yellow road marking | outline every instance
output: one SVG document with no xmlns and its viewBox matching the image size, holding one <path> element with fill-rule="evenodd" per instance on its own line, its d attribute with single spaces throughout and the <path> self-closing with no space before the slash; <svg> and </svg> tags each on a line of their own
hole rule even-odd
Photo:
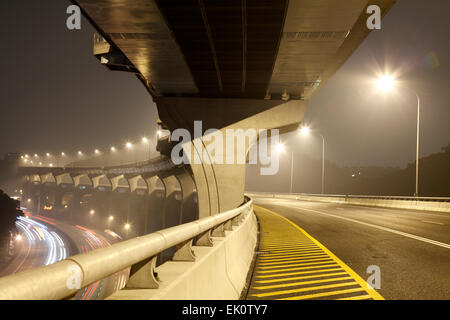
<svg viewBox="0 0 450 320">
<path fill-rule="evenodd" d="M 262 297 L 280 295 L 295 293 L 298 293 L 317 290 L 335 288 L 339 287 L 352 286 L 357 285 L 356 281 L 351 281 L 349 282 L 337 284 L 327 285 L 311 287 L 295 289 L 286 290 L 270 292 L 258 294 L 253 294 L 253 296 L 260 297 Z"/>
<path fill-rule="evenodd" d="M 275 264 L 286 263 L 291 263 L 288 261 L 297 262 L 302 262 L 315 261 L 319 259 L 328 258 L 330 258 L 326 255 L 315 255 L 317 256 L 313 256 L 300 259 L 294 258 L 290 259 L 286 259 L 276 260 L 272 262 L 263 262 L 258 263 L 258 266 L 275 265 Z"/>
<path fill-rule="evenodd" d="M 361 296 L 356 296 L 343 298 L 337 299 L 335 300 L 358 300 L 371 299 L 371 296 L 369 295 L 359 295 Z"/>
<path fill-rule="evenodd" d="M 309 284 L 322 283 L 338 281 L 343 280 L 347 280 L 352 279 L 349 275 L 345 277 L 333 278 L 317 280 L 306 281 L 290 283 L 286 284 L 272 285 L 268 286 L 254 287 L 254 289 L 263 290 L 276 288 L 280 288 L 296 286 L 304 285 Z"/>
<path fill-rule="evenodd" d="M 360 291 L 365 291 L 371 299 L 381 300 L 384 298 L 355 272 L 336 256 L 318 241 L 297 225 L 288 219 L 270 210 L 256 206 L 253 207 L 271 214 L 287 222 L 301 233 L 302 243 L 299 254 L 295 248 L 289 247 L 282 237 L 296 236 L 290 229 L 285 231 L 279 223 L 275 223 L 274 232 L 281 235 L 265 235 L 268 233 L 263 233 L 263 244 L 260 246 L 261 250 L 276 247 L 279 251 L 274 253 L 270 252 L 267 255 L 258 257 L 258 262 L 267 263 L 262 267 L 258 264 L 259 269 L 266 269 L 257 271 L 256 278 L 273 278 L 265 281 L 275 282 L 295 280 L 286 276 L 316 273 L 312 276 L 321 277 L 327 277 L 327 274 L 316 274 L 319 272 L 331 271 L 335 273 L 342 273 L 344 270 L 353 282 L 347 285 L 358 285 L 362 288 L 344 290 L 293 297 L 289 297 L 286 299 L 305 299 L 317 297 L 325 297 L 329 295 L 334 295 Z M 262 297 L 275 295 L 296 293 L 313 290 L 332 288 L 328 286 L 324 286 L 276 291 L 284 293 L 272 293 L 252 294 L 252 296 L 258 297 Z M 296 261 L 292 261 L 296 258 L 317 258 L 317 260 L 331 260 L 326 262 L 320 261 L 303 263 L 307 260 Z M 337 281 L 329 278 L 321 280 L 312 280 L 317 282 Z M 286 265 L 273 266 L 284 261 L 291 261 Z M 308 270 L 310 271 L 288 272 L 298 270 Z M 347 284 L 334 284 L 339 287 Z M 285 284 L 284 287 L 291 286 L 290 284 Z M 314 250 L 311 247 L 317 248 L 321 250 Z M 316 252 L 311 251 L 305 254 L 307 250 L 312 250 Z M 277 287 L 283 287 L 280 283 Z M 322 269 L 320 270 L 311 270 L 313 269 Z"/>
<path fill-rule="evenodd" d="M 326 260 L 327 264 L 332 259 L 328 257 L 323 257 L 325 258 L 315 259 L 309 260 L 309 262 L 303 263 L 294 263 L 284 264 L 281 266 L 277 265 L 258 267 L 258 269 L 265 269 L 263 270 L 270 269 L 274 269 L 282 267 L 282 268 L 289 267 L 294 267 L 301 266 L 318 264 L 320 262 L 325 262 Z"/>
<path fill-rule="evenodd" d="M 263 252 L 263 254 L 261 254 L 261 257 L 267 257 L 275 255 L 281 255 L 286 254 L 284 255 L 295 254 L 303 255 L 312 254 L 316 254 L 324 251 L 319 248 L 315 249 L 304 249 L 306 250 L 299 249 L 291 251 L 282 252 L 278 252 L 266 251 L 264 250 L 259 252 Z"/>
<path fill-rule="evenodd" d="M 296 280 L 308 279 L 333 276 L 340 275 L 348 274 L 345 272 L 337 272 L 335 273 L 326 273 L 317 275 L 313 275 L 296 277 L 290 277 L 286 278 L 286 277 L 281 279 L 263 280 L 255 281 L 255 283 L 269 283 L 284 282 Z"/>
<path fill-rule="evenodd" d="M 314 256 L 327 256 L 327 254 L 321 251 L 317 252 L 313 252 L 306 254 L 284 254 L 276 257 L 272 257 L 268 255 L 267 256 L 263 256 L 260 258 L 262 262 L 263 261 L 267 261 L 274 260 L 281 261 L 282 259 L 299 258 L 310 258 Z"/>
<path fill-rule="evenodd" d="M 357 288 L 355 289 L 349 289 L 322 293 L 305 295 L 301 296 L 296 296 L 278 299 L 279 300 L 300 300 L 316 298 L 343 294 L 361 291 L 365 291 L 364 290 L 363 288 Z"/>
<path fill-rule="evenodd" d="M 317 251 L 321 251 L 321 249 L 317 247 L 313 247 L 309 248 L 295 248 L 277 249 L 273 249 L 261 248 L 266 250 L 263 251 L 268 251 L 270 255 L 271 254 L 283 253 L 296 252 L 305 252 L 312 251 L 310 252 Z"/>
<path fill-rule="evenodd" d="M 341 269 L 340 267 L 336 266 L 337 267 L 333 268 L 321 270 L 305 271 L 288 273 L 271 275 L 257 275 L 256 278 L 264 278 L 283 277 L 293 275 L 307 274 L 312 273 L 322 272 L 329 271 L 340 271 Z"/>
<path fill-rule="evenodd" d="M 321 268 L 334 266 L 336 263 L 329 264 L 331 263 L 329 262 L 325 262 L 323 263 L 319 263 L 322 265 L 315 266 L 301 267 L 295 268 L 281 269 L 273 270 L 261 271 L 257 271 L 257 273 L 269 273 L 282 272 L 300 270 L 304 270 Z"/>
</svg>

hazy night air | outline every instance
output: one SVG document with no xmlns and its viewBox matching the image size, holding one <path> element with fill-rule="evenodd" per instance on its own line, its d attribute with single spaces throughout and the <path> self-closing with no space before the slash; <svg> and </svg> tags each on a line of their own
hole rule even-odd
<svg viewBox="0 0 450 320">
<path fill-rule="evenodd" d="M 167 319 L 234 318 L 281 319 L 283 311 L 303 317 L 329 312 L 334 316 L 354 314 L 359 300 L 379 300 L 363 308 L 386 315 L 384 300 L 443 300 L 448 310 L 450 286 L 450 1 L 444 0 L 0 0 L 0 300 L 116 300 L 105 311 L 125 310 L 129 318 L 142 313 L 121 303 L 126 300 L 140 300 L 147 316 L 161 315 Z M 352 304 L 310 304 L 304 300 L 353 300 Z M 43 308 L 11 308 L 16 316 L 27 310 L 36 314 Z M 424 304 L 400 305 L 402 314 Z M 45 308 L 46 316 L 55 314 L 54 308 Z"/>
</svg>

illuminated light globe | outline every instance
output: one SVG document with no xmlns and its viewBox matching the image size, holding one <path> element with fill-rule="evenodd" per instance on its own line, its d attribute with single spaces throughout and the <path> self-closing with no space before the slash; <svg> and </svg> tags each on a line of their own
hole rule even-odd
<svg viewBox="0 0 450 320">
<path fill-rule="evenodd" d="M 305 126 L 306 127 L 302 127 L 300 131 L 300 132 L 302 135 L 306 135 L 310 133 L 310 128 Z"/>
<path fill-rule="evenodd" d="M 392 76 L 384 75 L 377 80 L 377 88 L 384 91 L 387 91 L 392 89 L 394 85 L 395 81 L 393 77 Z"/>
</svg>

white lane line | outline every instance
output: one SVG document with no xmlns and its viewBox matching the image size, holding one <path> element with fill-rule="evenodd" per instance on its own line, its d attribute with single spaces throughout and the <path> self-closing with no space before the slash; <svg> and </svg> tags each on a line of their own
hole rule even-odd
<svg viewBox="0 0 450 320">
<path fill-rule="evenodd" d="M 308 209 L 299 207 L 299 209 L 303 210 L 310 211 L 320 214 L 329 216 L 340 219 L 345 220 L 364 225 L 368 226 L 389 232 L 407 237 L 428 243 L 443 247 L 449 249 L 450 249 L 450 244 L 448 244 L 429 239 L 421 237 L 411 234 L 392 229 L 372 224 L 345 217 L 338 216 L 331 214 L 311 209 Z"/>
<path fill-rule="evenodd" d="M 434 224 L 440 225 L 444 225 L 444 223 L 435 222 L 431 221 L 421 220 L 422 222 Z"/>
</svg>

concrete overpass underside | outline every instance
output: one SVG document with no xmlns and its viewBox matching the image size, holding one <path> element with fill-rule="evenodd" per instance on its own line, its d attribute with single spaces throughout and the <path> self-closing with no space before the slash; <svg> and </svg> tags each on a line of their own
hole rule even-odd
<svg viewBox="0 0 450 320">
<path fill-rule="evenodd" d="M 368 5 L 379 5 L 383 17 L 396 0 L 224 0 L 75 0 L 101 36 L 95 36 L 94 55 L 111 70 L 120 70 L 135 73 L 155 101 L 164 127 L 172 131 L 178 128 L 185 128 L 193 132 L 194 120 L 202 120 L 203 130 L 214 128 L 222 130 L 228 128 L 279 129 L 283 132 L 295 130 L 303 119 L 307 103 L 350 56 L 370 32 L 366 26 Z M 203 164 L 191 166 L 199 198 L 199 217 L 205 217 L 236 207 L 243 202 L 245 170 L 244 165 Z M 198 137 L 200 145 L 206 146 L 208 142 Z"/>
</svg>

